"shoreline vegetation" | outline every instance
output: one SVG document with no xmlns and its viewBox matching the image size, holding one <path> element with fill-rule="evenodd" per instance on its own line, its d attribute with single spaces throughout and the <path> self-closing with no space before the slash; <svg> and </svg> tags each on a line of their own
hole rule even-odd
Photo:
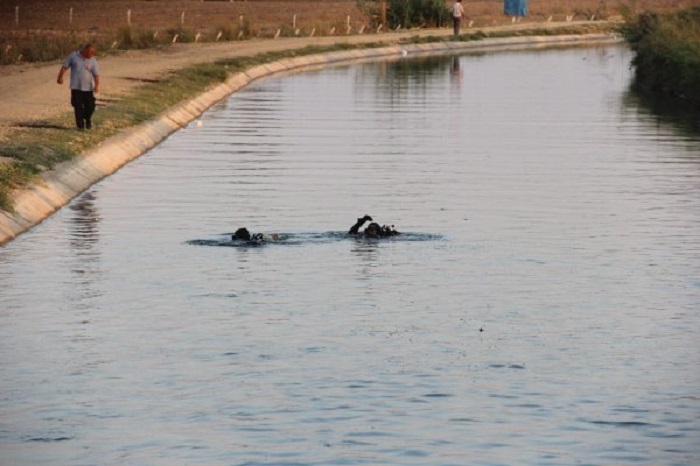
<svg viewBox="0 0 700 466">
<path fill-rule="evenodd" d="M 629 13 L 625 14 L 626 20 L 621 31 L 635 54 L 632 64 L 635 70 L 634 89 L 655 96 L 671 96 L 685 100 L 695 107 L 700 109 L 700 7 L 693 7 L 684 10 L 668 13 L 645 12 L 635 15 Z"/>
</svg>

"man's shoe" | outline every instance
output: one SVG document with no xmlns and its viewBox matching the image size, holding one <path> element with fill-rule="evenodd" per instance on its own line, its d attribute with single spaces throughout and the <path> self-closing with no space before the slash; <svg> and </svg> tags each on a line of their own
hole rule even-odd
<svg viewBox="0 0 700 466">
<path fill-rule="evenodd" d="M 86 120 L 85 123 L 85 128 L 87 129 L 91 129 L 92 127 L 91 120 Z"/>
</svg>

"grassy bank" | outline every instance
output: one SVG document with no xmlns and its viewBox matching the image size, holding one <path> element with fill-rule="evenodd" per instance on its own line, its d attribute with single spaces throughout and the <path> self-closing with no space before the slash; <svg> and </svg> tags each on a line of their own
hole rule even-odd
<svg viewBox="0 0 700 466">
<path fill-rule="evenodd" d="M 173 72 L 154 82 L 145 83 L 129 96 L 98 109 L 93 119 L 95 126 L 91 131 L 80 132 L 75 130 L 72 113 L 67 113 L 59 117 L 41 121 L 22 127 L 9 129 L 10 134 L 0 142 L 0 209 L 12 211 L 11 190 L 24 187 L 36 180 L 41 173 L 92 148 L 120 131 L 150 119 L 176 104 L 199 94 L 211 86 L 223 82 L 231 75 L 260 64 L 268 63 L 284 58 L 350 49 L 386 46 L 384 42 L 367 44 L 341 44 L 324 47 L 308 47 L 301 49 L 270 53 L 193 66 Z M 473 41 L 491 37 L 500 37 L 518 35 L 543 35 L 545 30 L 534 29 L 529 31 L 465 34 L 457 38 L 450 36 L 406 39 L 405 43 L 412 43 L 459 40 L 464 41 Z M 601 23 L 595 26 L 582 26 L 557 29 L 557 34 L 584 34 L 609 31 L 611 26 Z"/>
<path fill-rule="evenodd" d="M 74 129 L 73 113 L 68 113 L 56 118 L 34 122 L 25 126 L 11 129 L 11 134 L 0 142 L 0 157 L 5 159 L 5 163 L 0 163 L 0 209 L 12 211 L 10 190 L 23 187 L 35 180 L 40 173 L 93 147 L 123 129 L 136 125 L 153 117 L 165 109 L 202 91 L 214 83 L 223 81 L 227 75 L 225 67 L 213 64 L 194 66 L 174 73 L 157 82 L 149 83 L 141 87 L 138 92 L 127 97 L 112 105 L 98 109 L 95 115 L 95 128 L 90 131 L 79 132 Z"/>
<path fill-rule="evenodd" d="M 635 70 L 635 86 L 641 90 L 663 95 L 670 95 L 689 100 L 696 106 L 700 106 L 700 6 L 672 13 L 662 14 L 649 12 L 636 15 L 629 15 L 623 29 L 623 34 L 636 54 L 633 63 Z"/>
</svg>

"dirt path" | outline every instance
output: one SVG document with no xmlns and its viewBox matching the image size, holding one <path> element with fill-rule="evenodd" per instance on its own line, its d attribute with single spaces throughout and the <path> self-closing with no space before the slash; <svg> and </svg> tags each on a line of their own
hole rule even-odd
<svg viewBox="0 0 700 466">
<path fill-rule="evenodd" d="M 330 45 L 338 43 L 350 43 L 357 44 L 373 42 L 395 43 L 399 40 L 415 36 L 447 36 L 451 34 L 451 29 L 430 29 L 401 32 L 393 32 L 377 35 L 361 35 L 338 37 L 288 38 L 255 40 L 236 42 L 191 44 L 177 44 L 160 50 L 130 51 L 121 54 L 99 57 L 101 76 L 101 90 L 97 102 L 106 103 L 118 99 L 139 85 L 143 79 L 154 79 L 172 70 L 198 63 L 211 62 L 222 59 L 256 55 L 260 53 L 301 48 L 311 45 Z M 70 111 L 68 84 L 56 85 L 56 78 L 60 65 L 58 61 L 52 64 L 13 66 L 0 69 L 0 140 L 7 133 L 7 129 L 17 125 L 39 121 Z M 517 30 L 532 28 L 557 28 L 567 26 L 589 24 L 586 22 L 568 23 L 526 23 L 503 27 L 483 28 L 486 32 L 506 29 Z"/>
</svg>

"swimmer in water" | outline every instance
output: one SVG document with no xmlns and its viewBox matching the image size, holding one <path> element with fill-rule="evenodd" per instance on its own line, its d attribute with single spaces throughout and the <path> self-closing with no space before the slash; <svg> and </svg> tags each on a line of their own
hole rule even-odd
<svg viewBox="0 0 700 466">
<path fill-rule="evenodd" d="M 232 240 L 236 241 L 237 240 L 244 241 L 250 243 L 278 242 L 281 238 L 279 234 L 272 234 L 260 233 L 252 234 L 244 227 L 237 229 L 232 236 Z"/>
<path fill-rule="evenodd" d="M 368 215 L 363 216 L 365 217 L 358 218 L 356 223 L 349 230 L 348 234 L 358 235 L 360 234 L 366 237 L 375 238 L 395 236 L 400 234 L 400 232 L 396 231 L 393 225 L 391 226 L 385 225 L 381 226 L 377 223 L 374 223 L 372 218 Z M 359 230 L 367 221 L 371 222 L 361 234 Z"/>
</svg>

